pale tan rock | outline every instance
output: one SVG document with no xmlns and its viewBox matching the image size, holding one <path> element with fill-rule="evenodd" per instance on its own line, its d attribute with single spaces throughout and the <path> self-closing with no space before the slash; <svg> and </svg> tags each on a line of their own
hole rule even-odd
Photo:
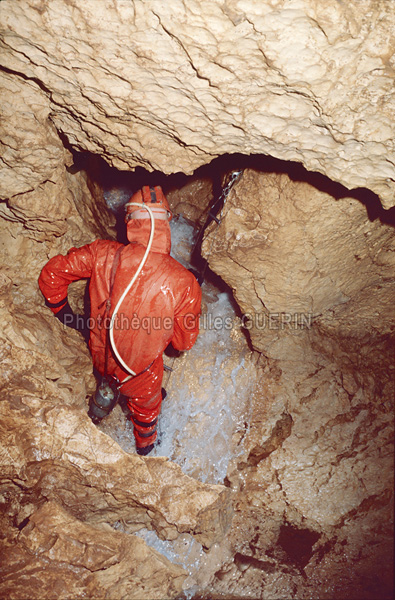
<svg viewBox="0 0 395 600">
<path fill-rule="evenodd" d="M 364 186 L 376 192 L 387 207 L 393 205 L 394 157 L 392 116 L 394 112 L 393 77 L 393 43 L 394 13 L 388 0 L 354 0 L 346 4 L 335 1 L 301 0 L 282 1 L 240 0 L 197 3 L 184 1 L 131 3 L 119 0 L 114 4 L 98 4 L 96 0 L 87 0 L 82 8 L 63 0 L 39 3 L 35 0 L 3 0 L 0 8 L 3 27 L 2 62 L 9 71 L 22 76 L 23 84 L 41 86 L 40 111 L 48 98 L 51 121 L 75 149 L 102 155 L 110 164 L 125 170 L 139 165 L 169 173 L 180 171 L 188 173 L 224 153 L 264 154 L 301 162 L 310 170 L 321 172 L 351 188 Z M 31 159 L 16 149 L 15 136 L 6 147 L 12 161 L 18 160 L 19 186 L 24 189 L 30 180 L 28 165 Z"/>
<path fill-rule="evenodd" d="M 175 190 L 170 190 L 167 195 L 169 202 L 174 214 L 180 214 L 185 218 L 199 225 L 203 225 L 209 206 L 213 201 L 213 197 L 212 182 L 209 178 L 205 179 L 197 178 L 190 178 L 192 179 L 180 188 Z"/>
<path fill-rule="evenodd" d="M 356 198 L 344 196 L 337 199 L 307 182 L 291 180 L 287 174 L 261 173 L 246 169 L 242 178 L 233 188 L 223 209 L 221 225 L 212 224 L 207 231 L 202 250 L 208 257 L 210 266 L 233 288 L 236 300 L 245 314 L 245 323 L 254 346 L 268 356 L 281 359 L 306 360 L 304 354 L 310 346 L 308 341 L 311 324 L 318 321 L 322 327 L 342 329 L 342 335 L 350 334 L 355 336 L 378 329 L 384 334 L 389 332 L 393 322 L 392 299 L 394 292 L 392 276 L 394 267 L 395 241 L 392 227 L 381 223 L 379 219 L 370 221 L 365 206 Z M 369 306 L 369 298 L 375 297 L 375 309 Z"/>
<path fill-rule="evenodd" d="M 369 218 L 365 206 L 355 198 L 341 197 L 337 199 L 309 184 L 291 180 L 286 174 L 262 173 L 247 170 L 228 196 L 220 226 L 211 225 L 203 245 L 211 267 L 231 285 L 242 311 L 251 315 L 250 340 L 269 358 L 260 362 L 260 379 L 253 399 L 251 421 L 245 444 L 248 454 L 227 477 L 237 494 L 236 513 L 229 539 L 234 552 L 240 554 L 237 570 L 231 569 L 215 587 L 216 591 L 241 595 L 247 591 L 258 596 L 263 586 L 268 598 L 284 595 L 295 585 L 301 598 L 312 584 L 311 593 L 321 598 L 330 580 L 340 597 L 353 593 L 372 599 L 390 592 L 388 555 L 392 537 L 393 439 L 392 406 L 394 368 L 393 363 L 393 265 L 394 231 L 390 225 Z M 299 330 L 281 316 L 312 313 L 311 324 Z M 293 552 L 306 553 L 306 573 L 314 574 L 313 581 L 305 584 L 299 575 L 301 567 Z M 280 564 L 294 565 L 293 576 L 278 575 Z M 371 581 L 368 594 L 361 583 L 362 574 Z M 382 562 L 382 576 L 375 577 Z M 318 559 L 324 552 L 325 563 Z"/>
<path fill-rule="evenodd" d="M 147 596 L 151 598 L 176 597 L 181 591 L 186 574 L 181 567 L 172 564 L 165 558 L 149 547 L 138 537 L 86 524 L 73 517 L 58 504 L 51 501 L 45 503 L 27 520 L 17 538 L 17 545 L 10 544 L 8 540 L 2 542 L 4 557 L 2 568 L 3 576 L 0 586 L 1 594 L 11 599 L 26 598 L 26 593 L 31 598 L 39 599 L 53 597 L 64 598 L 101 597 L 132 598 L 137 600 Z"/>
<path fill-rule="evenodd" d="M 73 163 L 71 154 L 65 150 L 54 125 L 49 122 L 50 106 L 48 97 L 44 94 L 37 83 L 33 81 L 27 81 L 12 74 L 2 73 L 0 91 L 0 98 L 2 110 L 1 141 L 2 145 L 0 179 L 0 198 L 5 199 L 35 190 L 42 184 L 56 184 L 58 167 Z M 58 220 L 66 213 L 64 207 L 58 211 Z M 56 202 L 56 198 L 52 198 L 52 205 Z"/>
<path fill-rule="evenodd" d="M 25 481 L 23 486 L 34 499 L 33 504 L 43 497 L 55 500 L 67 508 L 75 517 L 93 523 L 124 521 L 133 532 L 143 526 L 155 527 L 161 537 L 173 539 L 180 532 L 191 532 L 207 548 L 222 537 L 230 522 L 231 516 L 228 491 L 222 486 L 207 486 L 183 475 L 180 468 L 164 459 L 142 459 L 136 455 L 127 455 L 117 444 L 93 425 L 86 413 L 86 390 L 82 388 L 78 396 L 72 386 L 92 377 L 90 362 L 86 352 L 85 371 L 81 372 L 83 353 L 76 343 L 73 351 L 78 353 L 78 361 L 66 362 L 58 352 L 59 368 L 52 361 L 47 369 L 48 358 L 34 350 L 34 340 L 27 339 L 24 349 L 16 347 L 16 342 L 5 340 L 3 355 L 6 379 L 3 384 L 1 409 L 2 413 L 1 424 L 3 445 L 1 450 L 3 475 Z M 74 333 L 75 342 L 81 335 Z M 19 503 L 25 504 L 20 496 Z"/>
</svg>

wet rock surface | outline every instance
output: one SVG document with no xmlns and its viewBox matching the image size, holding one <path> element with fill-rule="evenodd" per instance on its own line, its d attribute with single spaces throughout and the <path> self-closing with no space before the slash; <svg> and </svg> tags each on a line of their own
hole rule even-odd
<svg viewBox="0 0 395 600">
<path fill-rule="evenodd" d="M 2 581 L 0 588 L 3 597 L 12 598 L 65 598 L 102 597 L 131 598 L 139 600 L 148 593 L 151 598 L 173 597 L 180 593 L 185 575 L 184 571 L 150 548 L 139 538 L 115 531 L 108 527 L 99 527 L 86 524 L 73 517 L 56 502 L 50 501 L 44 504 L 19 526 L 20 531 L 13 538 L 3 539 Z"/>
<path fill-rule="evenodd" d="M 353 0 L 346 4 L 333 0 L 323 3 L 318 0 L 239 0 L 198 3 L 188 1 L 99 3 L 95 0 L 87 0 L 83 7 L 69 1 L 3 0 L 0 7 L 2 27 L 2 64 L 13 81 L 3 81 L 6 115 L 24 134 L 4 130 L 4 177 L 20 193 L 31 189 L 31 182 L 45 181 L 45 170 L 54 176 L 61 162 L 56 149 L 47 150 L 47 143 L 56 128 L 74 149 L 101 155 L 112 165 L 125 170 L 139 165 L 169 173 L 180 171 L 191 174 L 196 168 L 225 153 L 265 154 L 303 163 L 309 170 L 321 172 L 351 188 L 364 186 L 376 192 L 388 206 L 393 205 L 394 182 L 393 113 L 393 9 L 387 0 Z M 13 114 L 10 94 L 16 102 L 27 103 L 29 109 L 20 121 Z M 29 110 L 40 113 L 38 142 Z M 25 87 L 20 99 L 15 98 L 20 85 Z M 11 178 L 13 167 L 18 177 Z"/>
<path fill-rule="evenodd" d="M 313 590 L 318 598 L 365 598 L 390 597 L 392 564 L 393 446 L 392 392 L 394 372 L 391 262 L 377 260 L 383 251 L 392 262 L 394 242 L 393 227 L 368 219 L 365 207 L 351 198 L 335 199 L 304 183 L 293 182 L 284 174 L 263 174 L 247 170 L 228 198 L 219 229 L 213 225 L 202 247 L 211 249 L 209 263 L 233 288 L 237 300 L 248 316 L 245 321 L 253 346 L 262 350 L 261 375 L 254 398 L 250 427 L 245 441 L 246 457 L 227 478 L 238 498 L 231 536 L 236 561 L 215 588 L 223 594 L 225 584 L 236 596 L 252 589 L 263 598 L 279 597 L 286 589 L 290 597 L 304 597 Z M 293 318 L 295 314 L 310 316 L 297 329 Z M 292 317 L 289 321 L 280 319 L 284 314 Z M 331 213 L 324 206 L 332 202 Z"/>
</svg>

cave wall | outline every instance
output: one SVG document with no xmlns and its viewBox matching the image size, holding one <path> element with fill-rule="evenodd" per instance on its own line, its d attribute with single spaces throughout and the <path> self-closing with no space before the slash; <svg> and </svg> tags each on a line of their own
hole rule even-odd
<svg viewBox="0 0 395 600">
<path fill-rule="evenodd" d="M 206 233 L 202 254 L 208 256 L 210 266 L 233 288 L 236 300 L 246 316 L 244 321 L 254 347 L 270 358 L 301 360 L 304 346 L 312 331 L 323 330 L 345 338 L 354 339 L 357 344 L 366 339 L 389 335 L 393 330 L 393 313 L 391 309 L 394 287 L 393 275 L 395 266 L 393 225 L 381 222 L 382 210 L 372 220 L 363 201 L 365 196 L 351 196 L 344 187 L 334 185 L 326 178 L 308 173 L 300 168 L 293 176 L 286 173 L 267 173 L 246 169 L 239 182 L 235 184 L 222 212 L 220 228 L 213 222 Z"/>
<path fill-rule="evenodd" d="M 234 295 L 244 314 L 242 321 L 253 347 L 261 352 L 260 378 L 252 404 L 253 410 L 245 443 L 247 455 L 227 477 L 238 497 L 233 551 L 245 575 L 237 578 L 237 566 L 232 565 L 223 575 L 217 590 L 225 593 L 226 585 L 236 596 L 246 591 L 265 589 L 265 598 L 276 598 L 287 588 L 291 597 L 303 598 L 309 589 L 317 598 L 374 598 L 391 596 L 393 551 L 393 469 L 394 299 L 395 235 L 393 225 L 370 219 L 365 205 L 358 198 L 348 196 L 348 191 L 298 169 L 299 180 L 286 173 L 262 172 L 247 168 L 230 192 L 222 213 L 220 226 L 214 223 L 207 229 L 202 248 L 211 268 L 233 288 Z M 278 573 L 292 566 L 294 577 L 282 575 L 280 590 Z"/>
<path fill-rule="evenodd" d="M 286 160 L 302 162 L 309 170 L 321 172 L 351 188 L 364 186 L 376 192 L 387 207 L 393 205 L 394 187 L 393 77 L 394 73 L 393 45 L 394 13 L 388 0 L 355 0 L 345 3 L 334 0 L 241 0 L 200 2 L 176 0 L 164 3 L 153 0 L 143 2 L 86 0 L 83 6 L 71 0 L 2 0 L 1 5 L 1 66 L 13 76 L 13 83 L 2 82 L 1 87 L 16 100 L 17 87 L 23 83 L 25 102 L 33 103 L 42 123 L 48 120 L 73 148 L 98 154 L 122 170 L 139 165 L 169 173 L 180 171 L 188 173 L 224 153 L 267 154 Z M 53 135 L 29 126 L 29 110 L 20 121 L 5 104 L 3 178 L 21 193 L 37 187 L 47 172 L 55 173 L 60 159 L 56 150 L 47 153 L 45 140 Z M 18 133 L 9 130 L 8 122 L 15 122 Z"/>
<path fill-rule="evenodd" d="M 159 600 L 164 597 L 173 597 L 180 593 L 185 574 L 182 568 L 172 564 L 158 553 L 148 548 L 142 539 L 110 529 L 106 530 L 88 525 L 73 517 L 54 501 L 49 501 L 38 509 L 31 517 L 28 524 L 24 525 L 15 537 L 8 540 L 3 547 L 2 568 L 2 594 L 8 598 L 25 598 L 28 590 L 28 598 L 56 598 L 111 597 L 118 598 L 125 597 L 137 600 L 145 596 L 148 590 L 151 598 Z"/>
</svg>

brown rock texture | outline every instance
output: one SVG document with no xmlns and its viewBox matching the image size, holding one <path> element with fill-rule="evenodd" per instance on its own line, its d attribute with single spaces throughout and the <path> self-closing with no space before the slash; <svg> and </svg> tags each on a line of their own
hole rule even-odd
<svg viewBox="0 0 395 600">
<path fill-rule="evenodd" d="M 303 163 L 309 170 L 321 172 L 351 188 L 366 186 L 378 194 L 387 207 L 393 205 L 394 187 L 393 75 L 394 71 L 393 46 L 394 12 L 388 0 L 350 0 L 347 4 L 333 0 L 242 0 L 201 2 L 174 0 L 164 3 L 151 0 L 144 2 L 86 0 L 83 4 L 68 0 L 2 0 L 0 10 L 2 27 L 1 64 L 12 80 L 3 79 L 5 122 L 3 134 L 3 180 L 7 186 L 6 197 L 32 189 L 58 172 L 61 148 L 47 150 L 46 144 L 57 130 L 74 149 L 102 155 L 110 164 L 125 170 L 139 165 L 169 173 L 192 173 L 196 168 L 225 153 L 264 154 Z M 30 106 L 23 120 L 15 122 L 18 133 L 8 130 L 8 123 L 14 120 L 11 100 Z M 39 113 L 37 138 L 34 124 L 28 112 Z M 25 90 L 19 99 L 17 89 L 22 85 Z"/>
<path fill-rule="evenodd" d="M 174 214 L 180 214 L 190 221 L 199 225 L 203 225 L 208 211 L 208 206 L 213 203 L 213 185 L 212 180 L 208 177 L 205 179 L 195 176 L 189 180 L 186 184 L 175 190 L 169 190 L 167 196 L 172 210 Z"/>
<path fill-rule="evenodd" d="M 247 456 L 228 477 L 239 498 L 232 532 L 234 564 L 225 565 L 216 590 L 223 593 L 226 586 L 234 595 L 264 591 L 264 597 L 304 597 L 308 590 L 320 598 L 391 598 L 393 495 L 393 360 L 395 316 L 393 310 L 394 282 L 392 278 L 395 240 L 393 227 L 368 218 L 366 207 L 357 199 L 340 194 L 333 195 L 306 176 L 304 181 L 291 179 L 287 173 L 265 173 L 247 169 L 228 197 L 219 227 L 213 224 L 208 230 L 202 249 L 210 252 L 209 265 L 233 287 L 236 299 L 248 317 L 244 320 L 253 346 L 262 352 L 260 382 L 257 387 L 249 431 L 246 440 Z"/>
<path fill-rule="evenodd" d="M 10 599 L 27 597 L 40 600 L 44 598 L 65 598 L 104 597 L 140 599 L 147 596 L 158 600 L 165 597 L 174 597 L 181 592 L 185 573 L 182 568 L 171 564 L 168 560 L 150 548 L 139 538 L 106 528 L 88 525 L 71 516 L 57 503 L 50 501 L 44 503 L 21 528 L 15 539 L 2 540 L 3 559 L 1 569 L 2 576 L 0 586 L 1 595 Z"/>
<path fill-rule="evenodd" d="M 298 169 L 293 180 L 287 173 L 267 173 L 246 169 L 240 182 L 235 185 L 222 212 L 220 228 L 214 222 L 207 231 L 203 251 L 209 258 L 210 267 L 216 272 L 233 288 L 236 300 L 245 314 L 245 324 L 255 348 L 271 358 L 302 360 L 301 350 L 310 334 L 310 325 L 330 331 L 334 330 L 342 336 L 388 335 L 393 329 L 392 299 L 394 295 L 395 244 L 393 226 L 381 222 L 379 212 L 375 219 L 370 220 L 365 205 L 355 196 L 350 196 L 342 186 L 334 186 L 322 176 L 311 176 L 302 169 Z M 374 296 L 374 311 L 370 303 Z"/>
</svg>

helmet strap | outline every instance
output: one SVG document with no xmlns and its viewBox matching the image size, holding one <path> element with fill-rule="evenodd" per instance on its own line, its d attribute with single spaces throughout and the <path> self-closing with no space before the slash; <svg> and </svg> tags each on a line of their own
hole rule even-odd
<svg viewBox="0 0 395 600">
<path fill-rule="evenodd" d="M 150 203 L 154 204 L 158 202 L 155 187 L 143 186 L 142 190 L 143 200 L 144 203 Z"/>
</svg>

